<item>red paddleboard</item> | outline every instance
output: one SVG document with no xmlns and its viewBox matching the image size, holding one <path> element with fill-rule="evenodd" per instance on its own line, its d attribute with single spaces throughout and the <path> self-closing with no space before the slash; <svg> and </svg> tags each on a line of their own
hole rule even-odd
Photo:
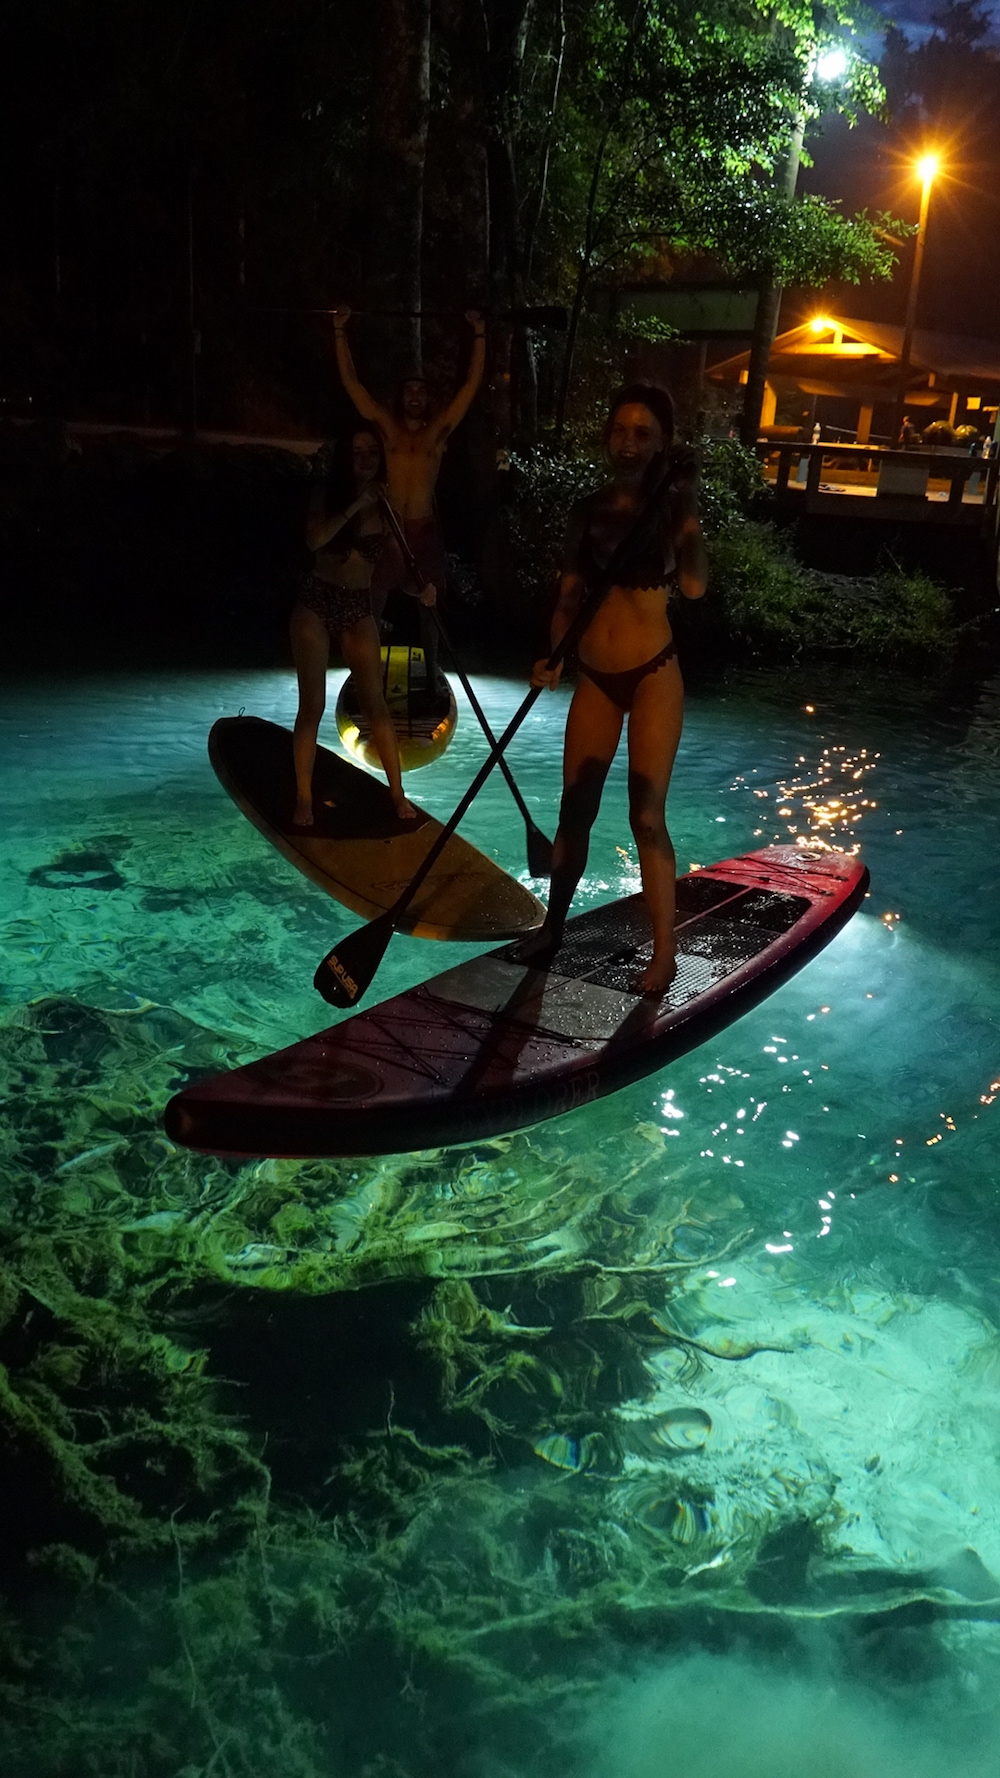
<svg viewBox="0 0 1000 1778">
<path fill-rule="evenodd" d="M 554 962 L 544 971 L 517 963 L 510 945 L 491 951 L 257 1062 L 192 1086 L 169 1102 L 164 1123 L 171 1139 L 200 1151 L 230 1155 L 306 1157 L 402 1152 L 479 1139 L 564 1113 L 642 1078 L 711 1037 L 763 999 L 818 952 L 856 911 L 866 892 L 869 874 L 860 860 L 843 854 L 777 846 L 724 861 L 679 879 L 677 887 L 677 976 L 662 998 L 640 995 L 636 978 L 651 952 L 650 928 L 642 896 L 631 896 L 570 919 Z"/>
</svg>

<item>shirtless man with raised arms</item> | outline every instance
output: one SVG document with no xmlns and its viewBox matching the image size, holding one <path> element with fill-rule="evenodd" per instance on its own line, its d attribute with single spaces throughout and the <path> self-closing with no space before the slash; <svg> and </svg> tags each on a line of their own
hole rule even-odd
<svg viewBox="0 0 1000 1778">
<path fill-rule="evenodd" d="M 449 437 L 466 414 L 482 381 L 485 359 L 485 329 L 482 315 L 474 309 L 465 315 L 475 333 L 468 378 L 449 403 L 440 413 L 431 413 L 429 387 L 423 376 L 411 376 L 401 383 L 394 413 L 380 405 L 359 382 L 345 331 L 352 310 L 343 305 L 334 312 L 336 357 L 344 388 L 360 415 L 375 425 L 383 441 L 388 477 L 388 499 L 400 518 L 423 581 L 432 583 L 440 593 L 444 591 L 446 572 L 443 542 L 434 502 L 435 487 Z M 435 676 L 437 631 L 429 612 L 421 611 L 421 623 L 431 685 Z M 383 588 L 383 604 L 388 587 Z"/>
</svg>

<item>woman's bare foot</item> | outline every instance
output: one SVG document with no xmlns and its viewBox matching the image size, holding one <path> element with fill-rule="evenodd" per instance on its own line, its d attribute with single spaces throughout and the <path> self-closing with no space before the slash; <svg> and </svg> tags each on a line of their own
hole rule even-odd
<svg viewBox="0 0 1000 1778">
<path fill-rule="evenodd" d="M 296 827 L 312 827 L 314 823 L 314 815 L 311 793 L 308 797 L 298 796 L 296 802 L 292 825 Z"/>
<path fill-rule="evenodd" d="M 657 957 L 656 952 L 639 978 L 639 988 L 644 995 L 663 995 L 676 977 L 677 965 L 675 952 L 671 949 Z"/>
<path fill-rule="evenodd" d="M 417 819 L 420 812 L 401 792 L 398 796 L 393 795 L 393 804 L 396 815 L 399 819 L 408 821 Z"/>
<path fill-rule="evenodd" d="M 552 961 L 561 944 L 562 936 L 561 930 L 556 930 L 546 922 L 536 931 L 517 943 L 508 954 L 511 960 L 529 967 L 546 968 Z"/>
</svg>

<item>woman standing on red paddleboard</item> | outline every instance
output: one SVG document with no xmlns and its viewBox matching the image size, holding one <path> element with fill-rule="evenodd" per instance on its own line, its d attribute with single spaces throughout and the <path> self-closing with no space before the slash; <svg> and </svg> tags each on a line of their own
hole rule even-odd
<svg viewBox="0 0 1000 1778">
<path fill-rule="evenodd" d="M 624 544 L 622 565 L 579 643 L 579 677 L 570 708 L 565 736 L 564 781 L 547 916 L 541 931 L 518 947 L 523 962 L 545 963 L 556 951 L 572 899 L 586 866 L 591 829 L 598 813 L 606 777 L 628 715 L 630 823 L 637 847 L 644 894 L 653 929 L 653 954 L 638 983 L 644 993 L 663 993 L 674 977 L 675 854 L 665 823 L 665 801 L 683 721 L 683 689 L 667 608 L 667 588 L 675 581 L 686 598 L 700 598 L 707 587 L 708 562 L 697 513 L 695 464 L 671 453 L 674 431 L 673 405 L 667 390 L 638 382 L 621 390 L 613 401 L 604 432 L 604 450 L 612 472 L 610 481 L 574 505 L 569 518 L 564 564 L 551 632 L 553 649 L 562 639 L 586 595 L 598 584 L 616 549 Z M 550 672 L 542 660 L 533 669 L 532 684 L 554 687 L 561 677 L 561 666 Z"/>
<path fill-rule="evenodd" d="M 307 545 L 314 553 L 314 569 L 304 578 L 291 617 L 291 643 L 298 680 L 299 703 L 294 728 L 296 800 L 293 822 L 297 828 L 313 826 L 312 777 L 319 724 L 325 708 L 327 671 L 331 639 L 336 640 L 358 689 L 359 698 L 387 778 L 397 816 L 413 820 L 418 813 L 403 793 L 397 739 L 383 693 L 379 632 L 372 614 L 371 589 L 374 566 L 386 548 L 395 549 L 377 502 L 384 493 L 385 461 L 380 440 L 370 428 L 357 430 L 338 452 L 342 495 L 353 487 L 354 499 L 330 501 L 326 487 L 314 493 L 307 522 Z M 420 595 L 421 604 L 434 604 L 435 587 L 427 584 Z"/>
</svg>

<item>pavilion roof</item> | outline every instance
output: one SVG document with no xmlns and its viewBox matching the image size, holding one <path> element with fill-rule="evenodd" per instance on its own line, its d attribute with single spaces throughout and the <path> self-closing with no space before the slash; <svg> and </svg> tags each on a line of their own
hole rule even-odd
<svg viewBox="0 0 1000 1778">
<path fill-rule="evenodd" d="M 863 384 L 875 390 L 893 383 L 902 348 L 903 327 L 830 313 L 778 335 L 772 347 L 769 364 L 769 381 L 788 382 L 814 393 L 860 392 Z M 926 373 L 938 386 L 953 383 L 1000 383 L 1000 341 L 916 329 L 909 360 L 914 371 Z M 707 375 L 719 382 L 737 381 L 749 364 L 749 349 L 708 367 Z"/>
</svg>

